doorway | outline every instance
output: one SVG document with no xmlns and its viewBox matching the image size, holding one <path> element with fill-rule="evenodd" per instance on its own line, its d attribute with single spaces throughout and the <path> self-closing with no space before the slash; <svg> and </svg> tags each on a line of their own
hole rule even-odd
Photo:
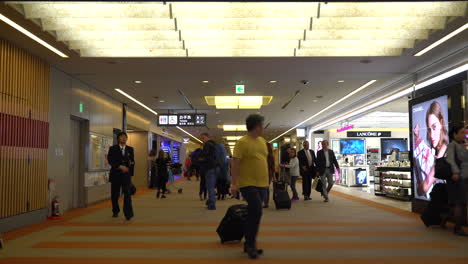
<svg viewBox="0 0 468 264">
<path fill-rule="evenodd" d="M 69 177 L 65 182 L 67 191 L 62 199 L 63 201 L 63 206 L 65 211 L 70 209 L 77 208 L 82 206 L 83 177 L 84 159 L 83 133 L 84 127 L 84 121 L 73 118 L 70 119 L 69 164 Z"/>
</svg>

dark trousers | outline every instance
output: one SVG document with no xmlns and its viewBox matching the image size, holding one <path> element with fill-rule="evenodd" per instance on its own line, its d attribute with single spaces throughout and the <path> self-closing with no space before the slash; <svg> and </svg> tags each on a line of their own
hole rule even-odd
<svg viewBox="0 0 468 264">
<path fill-rule="evenodd" d="M 120 211 L 119 203 L 119 199 L 121 192 L 122 192 L 124 196 L 123 211 L 125 216 L 129 218 L 130 218 L 134 216 L 131 196 L 129 191 L 131 183 L 130 176 L 123 176 L 123 179 L 115 180 L 111 183 L 111 191 L 112 209 L 114 214 L 118 214 Z"/>
<path fill-rule="evenodd" d="M 302 183 L 303 193 L 304 197 L 310 198 L 311 194 L 311 193 L 312 175 L 308 173 L 304 173 L 302 176 Z"/>
<path fill-rule="evenodd" d="M 262 215 L 262 205 L 265 196 L 266 188 L 257 187 L 251 186 L 240 188 L 242 195 L 248 203 L 248 211 L 246 227 L 245 232 L 245 246 L 249 248 L 256 248 L 256 238 L 258 233 L 260 222 Z"/>
<path fill-rule="evenodd" d="M 199 176 L 201 176 L 201 178 L 199 190 L 199 196 L 201 197 L 203 194 L 203 198 L 206 199 L 207 197 L 206 179 L 206 178 L 207 177 L 203 174 Z"/>
</svg>

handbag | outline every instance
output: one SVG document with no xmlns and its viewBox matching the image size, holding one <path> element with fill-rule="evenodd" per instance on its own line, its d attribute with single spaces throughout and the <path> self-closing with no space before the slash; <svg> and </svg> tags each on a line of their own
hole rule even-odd
<svg viewBox="0 0 468 264">
<path fill-rule="evenodd" d="M 315 177 L 312 184 L 312 189 L 316 189 L 317 186 L 320 180 L 320 178 L 319 177 Z"/>
<path fill-rule="evenodd" d="M 321 178 L 316 178 L 318 179 L 315 189 L 317 192 L 323 193 L 323 185 L 321 180 L 319 179 Z"/>
<path fill-rule="evenodd" d="M 135 185 L 132 183 L 131 182 L 129 189 L 130 195 L 133 195 L 131 196 L 135 195 L 137 190 Z"/>
<path fill-rule="evenodd" d="M 435 160 L 435 170 L 434 177 L 438 179 L 445 180 L 447 180 L 451 178 L 452 174 L 452 169 L 446 158 L 447 157 L 443 157 Z M 457 156 L 457 152 L 454 148 L 454 152 L 455 162 L 456 162 L 459 167 L 460 163 Z"/>
</svg>

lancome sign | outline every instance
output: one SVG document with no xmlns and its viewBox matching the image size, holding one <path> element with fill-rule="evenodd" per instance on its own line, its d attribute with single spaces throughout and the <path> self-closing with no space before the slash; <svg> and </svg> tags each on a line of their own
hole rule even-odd
<svg viewBox="0 0 468 264">
<path fill-rule="evenodd" d="M 391 131 L 348 131 L 347 133 L 347 137 L 391 137 Z"/>
</svg>

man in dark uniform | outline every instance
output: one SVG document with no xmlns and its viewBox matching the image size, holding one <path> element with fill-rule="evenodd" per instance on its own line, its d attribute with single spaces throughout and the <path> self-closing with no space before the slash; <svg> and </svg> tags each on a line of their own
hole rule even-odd
<svg viewBox="0 0 468 264">
<path fill-rule="evenodd" d="M 117 135 L 118 140 L 118 144 L 110 147 L 108 154 L 108 161 L 111 167 L 110 173 L 111 193 L 113 217 L 118 217 L 120 210 L 118 201 L 120 196 L 121 190 L 124 196 L 124 200 L 123 209 L 126 219 L 129 220 L 134 216 L 133 211 L 131 197 L 131 177 L 133 176 L 134 164 L 134 151 L 132 147 L 126 145 L 128 137 L 126 133 L 122 132 Z"/>
<path fill-rule="evenodd" d="M 302 177 L 302 181 L 303 189 L 304 200 L 311 200 L 311 187 L 312 179 L 317 176 L 316 165 L 316 157 L 314 151 L 309 149 L 309 142 L 304 140 L 303 146 L 303 150 L 299 151 L 297 156 L 298 156 L 300 168 L 300 173 Z"/>
</svg>

